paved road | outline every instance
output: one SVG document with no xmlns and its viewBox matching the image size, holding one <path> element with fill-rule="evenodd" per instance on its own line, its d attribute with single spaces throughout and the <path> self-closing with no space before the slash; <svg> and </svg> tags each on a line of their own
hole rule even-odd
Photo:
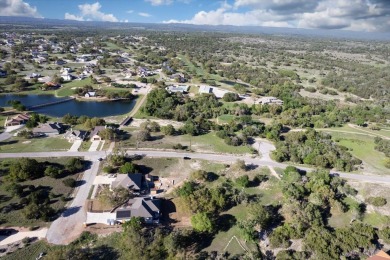
<svg viewBox="0 0 390 260">
<path fill-rule="evenodd" d="M 25 238 L 28 237 L 36 237 L 40 239 L 46 237 L 47 231 L 49 229 L 45 228 L 42 228 L 42 229 L 34 231 L 21 231 L 14 234 L 6 237 L 1 237 L 0 235 L 0 246 L 8 245 L 9 244 L 20 241 Z"/>
<path fill-rule="evenodd" d="M 290 164 L 277 163 L 267 157 L 259 158 L 254 158 L 240 155 L 218 154 L 196 153 L 175 152 L 167 151 L 145 150 L 127 150 L 128 155 L 141 154 L 149 157 L 172 158 L 177 158 L 190 157 L 190 158 L 229 163 L 234 162 L 239 159 L 243 160 L 248 164 L 284 168 Z M 47 157 L 73 157 L 77 156 L 82 157 L 92 157 L 97 158 L 106 156 L 106 151 L 97 151 L 95 152 L 52 152 L 30 153 L 0 153 L 0 158 L 13 158 L 30 157 L 34 158 Z M 344 178 L 370 182 L 390 183 L 390 176 L 366 175 L 347 173 L 339 172 L 335 172 Z M 312 170 L 311 168 L 298 166 L 298 168 L 305 170 Z"/>
<path fill-rule="evenodd" d="M 81 181 L 81 185 L 77 188 L 76 195 L 73 200 L 70 206 L 63 212 L 61 216 L 52 223 L 47 233 L 46 237 L 49 243 L 58 244 L 67 244 L 78 237 L 82 233 L 83 229 L 83 224 L 86 220 L 85 203 L 94 180 L 98 172 L 100 162 L 98 161 L 96 157 L 85 158 L 92 160 L 91 168 L 84 172 L 83 177 Z"/>
</svg>

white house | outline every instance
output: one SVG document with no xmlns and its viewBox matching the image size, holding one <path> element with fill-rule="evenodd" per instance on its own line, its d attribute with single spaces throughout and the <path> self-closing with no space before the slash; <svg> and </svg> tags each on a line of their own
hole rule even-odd
<svg viewBox="0 0 390 260">
<path fill-rule="evenodd" d="M 261 104 L 268 104 L 283 105 L 283 101 L 274 97 L 263 97 L 259 99 L 258 99 L 256 103 Z"/>
<path fill-rule="evenodd" d="M 209 86 L 203 85 L 201 85 L 199 89 L 199 93 L 202 94 L 213 94 L 218 98 L 223 98 L 223 96 L 227 93 L 231 93 L 231 91 L 230 91 L 216 87 Z"/>
<path fill-rule="evenodd" d="M 97 96 L 96 95 L 96 92 L 94 92 L 90 91 L 92 92 L 87 92 L 84 96 L 88 98 L 93 97 Z"/>
</svg>

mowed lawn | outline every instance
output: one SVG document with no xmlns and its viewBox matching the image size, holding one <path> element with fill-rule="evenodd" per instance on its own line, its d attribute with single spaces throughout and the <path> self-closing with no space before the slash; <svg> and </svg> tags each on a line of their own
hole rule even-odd
<svg viewBox="0 0 390 260">
<path fill-rule="evenodd" d="M 372 173 L 385 175 L 390 174 L 390 170 L 385 167 L 384 164 L 386 158 L 384 154 L 374 149 L 375 145 L 374 141 L 374 137 L 359 134 L 336 132 L 327 132 L 332 135 L 332 139 L 336 141 L 338 144 L 348 148 L 350 153 L 357 158 L 361 160 L 365 163 L 367 167 L 363 171 L 368 171 Z"/>
<path fill-rule="evenodd" d="M 18 137 L 12 137 L 0 143 L 0 153 L 13 153 L 32 152 L 36 152 L 59 151 L 65 151 L 69 149 L 73 145 L 65 139 L 61 137 L 49 137 L 26 139 Z"/>
</svg>

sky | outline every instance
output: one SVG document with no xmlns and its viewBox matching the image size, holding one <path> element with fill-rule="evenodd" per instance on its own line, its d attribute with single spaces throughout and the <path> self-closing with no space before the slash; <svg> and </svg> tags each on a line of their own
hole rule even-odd
<svg viewBox="0 0 390 260">
<path fill-rule="evenodd" d="M 390 0 L 220 0 L 97 0 L 0 0 L 0 16 L 15 16 L 38 17 L 87 21 L 126 22 L 157 23 L 182 23 L 202 25 L 220 25 L 286 27 L 297 28 L 326 29 L 341 29 L 357 31 L 380 32 L 390 32 Z"/>
</svg>

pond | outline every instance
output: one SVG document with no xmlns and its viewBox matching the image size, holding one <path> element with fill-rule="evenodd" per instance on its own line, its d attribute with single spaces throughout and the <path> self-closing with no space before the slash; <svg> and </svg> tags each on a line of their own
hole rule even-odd
<svg viewBox="0 0 390 260">
<path fill-rule="evenodd" d="M 35 112 L 55 117 L 61 117 L 68 113 L 72 115 L 80 116 L 83 115 L 91 117 L 105 117 L 125 114 L 131 111 L 136 103 L 136 100 L 107 101 L 102 102 L 94 101 L 82 101 L 73 100 L 65 102 L 38 108 L 31 110 Z M 59 101 L 68 98 L 58 98 L 52 95 L 35 95 L 31 94 L 23 95 L 5 94 L 7 95 L 0 95 L 0 107 L 10 106 L 6 103 L 10 100 L 18 100 L 27 107 Z"/>
</svg>

